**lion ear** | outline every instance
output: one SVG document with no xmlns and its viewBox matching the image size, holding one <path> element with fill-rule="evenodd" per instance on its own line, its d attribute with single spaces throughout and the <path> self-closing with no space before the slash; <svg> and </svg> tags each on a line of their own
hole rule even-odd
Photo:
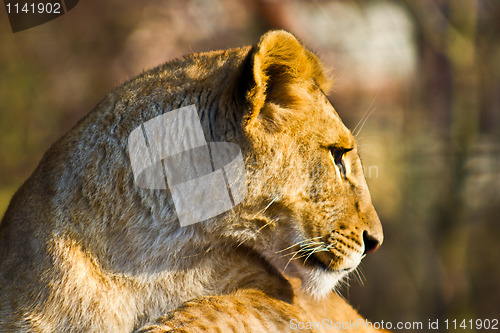
<svg viewBox="0 0 500 333">
<path fill-rule="evenodd" d="M 293 89 L 289 89 L 292 85 L 308 82 L 315 82 L 319 87 L 325 91 L 329 89 L 330 82 L 326 77 L 325 72 L 322 65 L 316 56 L 305 48 L 292 34 L 282 30 L 268 32 L 262 36 L 259 42 L 251 51 L 251 68 L 253 79 L 252 85 L 248 91 L 246 96 L 250 106 L 250 110 L 246 116 L 246 123 L 251 125 L 259 116 L 263 108 L 267 102 L 275 103 L 286 107 L 287 101 L 293 100 Z"/>
</svg>

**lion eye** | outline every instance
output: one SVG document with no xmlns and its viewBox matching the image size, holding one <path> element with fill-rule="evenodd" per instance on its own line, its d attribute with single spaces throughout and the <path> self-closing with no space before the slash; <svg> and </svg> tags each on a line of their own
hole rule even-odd
<svg viewBox="0 0 500 333">
<path fill-rule="evenodd" d="M 333 147 L 329 149 L 333 160 L 335 164 L 339 170 L 340 174 L 344 177 L 346 177 L 346 168 L 344 162 L 344 157 L 346 153 L 352 149 L 341 148 L 335 147 Z"/>
</svg>

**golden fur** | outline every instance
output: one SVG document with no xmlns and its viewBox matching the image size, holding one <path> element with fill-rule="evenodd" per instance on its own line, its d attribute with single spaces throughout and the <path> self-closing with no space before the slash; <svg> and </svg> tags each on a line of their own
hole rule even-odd
<svg viewBox="0 0 500 333">
<path fill-rule="evenodd" d="M 346 303 L 331 291 L 344 276 L 356 268 L 365 253 L 375 250 L 382 241 L 382 229 L 369 195 L 354 139 L 324 95 L 330 84 L 318 59 L 291 35 L 283 31 L 274 31 L 264 35 L 256 46 L 191 55 L 148 71 L 111 92 L 73 129 L 50 148 L 33 174 L 14 196 L 0 226 L 0 332 L 129 332 L 143 327 L 141 331 L 201 332 L 210 330 L 260 332 L 290 331 L 290 319 L 326 318 L 339 321 L 360 318 Z M 248 195 L 242 203 L 230 211 L 206 221 L 180 228 L 169 191 L 141 189 L 135 185 L 127 150 L 127 138 L 132 130 L 146 121 L 171 110 L 192 104 L 196 105 L 207 141 L 234 142 L 242 148 L 247 175 Z"/>
</svg>

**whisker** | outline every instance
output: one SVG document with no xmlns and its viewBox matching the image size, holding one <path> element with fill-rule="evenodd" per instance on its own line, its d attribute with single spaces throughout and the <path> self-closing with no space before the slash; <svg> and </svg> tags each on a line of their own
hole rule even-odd
<svg viewBox="0 0 500 333">
<path fill-rule="evenodd" d="M 320 245 L 321 246 L 319 246 L 311 251 L 307 257 L 305 258 L 304 263 L 306 262 L 311 255 L 315 253 L 327 251 L 325 247 Z"/>
<path fill-rule="evenodd" d="M 352 130 L 353 135 L 355 132 L 356 134 L 357 129 L 364 120 L 367 115 L 370 111 L 372 104 L 373 106 L 373 100 L 372 102 L 365 112 L 356 125 Z"/>
<path fill-rule="evenodd" d="M 298 259 L 306 257 L 305 261 L 304 259 L 304 264 L 312 254 L 320 252 L 328 252 L 328 249 L 322 244 L 319 245 L 314 247 L 309 250 L 304 251 L 304 249 L 300 249 L 296 251 L 286 254 L 285 254 L 280 257 L 286 257 L 284 256 L 292 255 L 292 256 L 287 264 L 288 265 L 290 261 L 294 259 Z"/>
<path fill-rule="evenodd" d="M 257 230 L 256 230 L 254 234 L 250 235 L 243 239 L 238 243 L 237 247 L 241 246 L 244 242 L 248 241 L 251 237 L 254 237 L 259 233 L 266 227 L 275 222 L 279 220 L 279 218 L 274 218 L 272 219 L 271 219 L 267 222 L 261 227 Z"/>
<path fill-rule="evenodd" d="M 354 272 L 355 272 L 358 282 L 363 286 L 366 279 L 364 276 L 362 269 L 359 265 L 355 270 Z"/>
<path fill-rule="evenodd" d="M 354 133 L 353 134 L 356 138 L 360 134 L 366 122 L 374 112 L 377 108 L 375 107 L 373 108 L 372 108 L 361 124 L 358 130 Z"/>
<path fill-rule="evenodd" d="M 353 135 L 357 138 L 359 134 L 364 126 L 364 125 L 368 119 L 373 113 L 376 109 L 377 108 L 372 108 L 374 104 L 380 93 L 380 89 L 376 95 L 373 99 L 370 105 L 358 123 L 352 131 Z"/>
<path fill-rule="evenodd" d="M 290 263 L 295 257 L 295 256 L 297 253 L 293 255 L 288 261 L 283 270 L 285 271 L 288 266 Z"/>
<path fill-rule="evenodd" d="M 315 243 L 317 244 L 308 244 L 305 246 L 301 246 L 298 250 L 288 253 L 283 254 L 281 257 L 283 257 L 295 254 L 300 254 L 309 255 L 310 252 L 314 252 L 312 253 L 323 251 L 328 251 L 328 250 L 325 245 L 320 243 Z M 275 252 L 277 253 L 282 252 L 284 251 L 278 251 L 280 252 Z"/>
<path fill-rule="evenodd" d="M 256 213 L 253 217 L 252 219 L 256 217 L 260 214 L 264 213 L 275 201 L 279 198 L 280 194 L 277 194 L 268 204 L 268 205 L 261 210 Z"/>
<path fill-rule="evenodd" d="M 279 220 L 279 218 L 271 218 L 270 220 L 257 230 L 256 230 L 254 234 L 250 235 L 243 239 L 238 243 L 237 247 L 241 246 L 244 242 L 248 241 L 250 238 L 254 237 L 259 233 L 266 227 L 275 222 Z M 278 193 L 266 206 L 255 214 L 252 218 L 253 219 L 257 217 L 258 215 L 263 213 L 279 198 L 280 194 Z"/>
<path fill-rule="evenodd" d="M 348 302 L 347 298 L 342 294 L 342 289 L 341 291 L 342 285 L 349 287 L 349 282 L 348 277 L 346 282 L 346 277 L 342 279 L 341 279 L 337 285 L 334 288 L 335 293 L 345 301 Z M 349 293 L 349 288 L 344 288 L 348 291 L 346 292 Z"/>
<path fill-rule="evenodd" d="M 310 242 L 312 240 L 317 239 L 322 237 L 320 236 L 316 237 L 315 237 L 303 240 L 292 245 L 284 249 L 278 251 L 275 253 L 279 253 L 287 250 L 291 248 L 302 244 L 303 243 Z"/>
<path fill-rule="evenodd" d="M 284 268 L 285 271 L 286 269 L 292 260 L 298 258 L 296 259 L 301 258 L 308 254 L 310 253 L 306 253 L 303 251 L 297 250 L 299 251 L 295 251 L 291 258 L 288 261 Z M 297 256 L 298 254 L 302 254 L 298 257 Z"/>
<path fill-rule="evenodd" d="M 279 221 L 279 217 L 275 218 L 272 218 L 256 231 L 256 233 L 257 233 L 261 232 L 264 228 L 273 223 L 277 221 Z"/>
</svg>

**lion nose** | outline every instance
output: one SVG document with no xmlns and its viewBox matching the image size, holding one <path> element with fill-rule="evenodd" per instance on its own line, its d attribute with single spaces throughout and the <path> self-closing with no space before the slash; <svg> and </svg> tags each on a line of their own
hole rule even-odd
<svg viewBox="0 0 500 333">
<path fill-rule="evenodd" d="M 369 235 L 367 231 L 364 231 L 363 234 L 364 249 L 364 254 L 368 254 L 377 251 L 380 246 L 380 241 L 374 237 L 370 235 Z"/>
</svg>

